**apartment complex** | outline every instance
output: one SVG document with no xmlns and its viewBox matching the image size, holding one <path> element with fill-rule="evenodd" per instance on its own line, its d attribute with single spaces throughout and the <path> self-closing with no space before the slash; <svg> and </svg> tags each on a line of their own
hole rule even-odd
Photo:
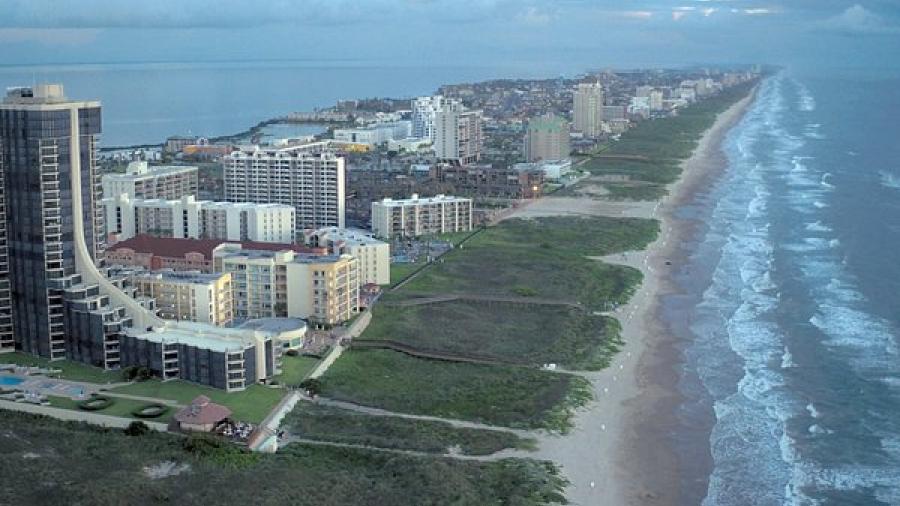
<svg viewBox="0 0 900 506">
<path fill-rule="evenodd" d="M 166 200 L 179 199 L 184 196 L 193 196 L 198 194 L 198 168 L 193 166 L 151 166 L 146 162 L 142 161 L 130 162 L 123 174 L 106 174 L 102 176 L 103 198 L 113 198 L 125 194 L 131 199 L 162 199 Z"/>
<path fill-rule="evenodd" d="M 542 194 L 544 179 L 543 172 L 538 170 L 527 170 L 519 171 L 512 167 L 506 168 L 481 165 L 459 166 L 444 164 L 439 164 L 431 168 L 430 174 L 434 181 L 451 185 L 457 194 L 474 197 L 512 199 L 528 199 L 539 198 Z"/>
<path fill-rule="evenodd" d="M 318 255 L 300 254 L 290 251 L 230 250 L 226 249 L 216 252 L 216 269 L 232 274 L 235 318 L 240 319 L 286 317 L 304 318 L 317 325 L 332 326 L 348 320 L 358 311 L 359 283 L 357 260 L 349 255 Z"/>
<path fill-rule="evenodd" d="M 233 298 L 231 276 L 227 273 L 208 274 L 197 272 L 159 271 L 154 272 L 138 271 L 129 274 L 130 281 L 135 288 L 138 296 L 154 299 L 157 316 L 169 320 L 200 322 L 218 326 L 228 326 L 233 320 Z"/>
<path fill-rule="evenodd" d="M 594 138 L 598 137 L 602 132 L 602 122 L 604 99 L 604 94 L 602 86 L 598 83 L 580 83 L 577 87 L 574 93 L 573 102 L 573 116 L 575 129 L 583 134 L 587 137 Z"/>
<path fill-rule="evenodd" d="M 356 143 L 372 146 L 385 144 L 391 141 L 406 139 L 410 137 L 412 132 L 412 122 L 407 120 L 398 120 L 400 121 L 380 122 L 360 127 L 353 128 L 335 129 L 333 133 L 335 141 L 341 142 Z"/>
<path fill-rule="evenodd" d="M 177 200 L 149 199 L 133 199 L 122 193 L 119 197 L 103 199 L 106 215 L 107 234 L 119 241 L 143 234 L 165 237 L 184 238 L 223 239 L 234 241 L 251 241 L 289 243 L 296 239 L 295 218 L 295 208 L 284 204 L 269 204 L 199 201 L 192 196 L 185 196 Z"/>
<path fill-rule="evenodd" d="M 372 204 L 372 230 L 377 237 L 392 238 L 396 236 L 413 237 L 430 234 L 468 231 L 472 229 L 472 199 L 441 195 L 422 199 L 414 193 L 410 199 L 395 200 L 387 198 Z"/>
<path fill-rule="evenodd" d="M 313 247 L 324 247 L 332 254 L 338 255 L 345 254 L 350 255 L 357 259 L 360 284 L 370 284 L 383 285 L 390 284 L 390 245 L 375 238 L 373 234 L 367 231 L 356 229 L 341 229 L 334 227 L 330 227 L 307 232 L 305 236 L 306 244 Z"/>
<path fill-rule="evenodd" d="M 345 160 L 330 150 L 313 151 L 302 145 L 283 148 L 264 148 L 257 146 L 241 148 L 223 159 L 225 167 L 225 199 L 230 202 L 247 202 L 284 204 L 294 207 L 297 230 L 335 226 L 344 228 L 345 212 Z"/>
<path fill-rule="evenodd" d="M 559 160 L 568 158 L 571 152 L 569 127 L 567 121 L 552 114 L 533 118 L 529 121 L 524 141 L 524 154 L 528 163 L 542 160 Z"/>
<path fill-rule="evenodd" d="M 166 321 L 155 314 L 152 299 L 138 298 L 123 278 L 109 278 L 102 265 L 104 225 L 101 197 L 102 182 L 96 167 L 97 142 L 101 131 L 101 111 L 99 101 L 72 101 L 65 97 L 61 84 L 9 89 L 0 107 L 0 174 L 5 215 L 0 220 L 0 351 L 19 350 L 53 360 L 65 358 L 108 369 L 145 364 L 166 379 L 181 378 L 234 390 L 245 388 L 248 383 L 271 377 L 277 370 L 275 347 L 278 334 L 248 329 L 225 329 L 202 323 Z M 159 191 L 148 186 L 135 187 L 132 192 Z"/>
<path fill-rule="evenodd" d="M 434 143 L 435 137 L 435 118 L 438 111 L 442 109 L 445 100 L 443 96 L 438 95 L 434 96 L 429 96 L 419 97 L 413 100 L 411 104 L 412 108 L 412 135 L 415 137 L 428 140 Z"/>
<path fill-rule="evenodd" d="M 477 162 L 480 158 L 483 144 L 482 121 L 483 123 L 482 110 L 466 110 L 460 101 L 448 100 L 443 104 L 442 108 L 435 113 L 434 122 L 434 149 L 436 157 L 440 160 L 451 163 L 464 165 Z"/>
<path fill-rule="evenodd" d="M 214 263 L 214 256 L 217 251 L 227 248 L 231 251 L 238 249 L 275 251 L 290 250 L 298 253 L 319 254 L 327 253 L 324 248 L 310 248 L 295 244 L 287 244 L 247 241 L 233 242 L 220 239 L 190 239 L 164 238 L 145 235 L 140 235 L 110 246 L 106 254 L 107 263 L 111 265 L 139 267 L 149 270 L 171 269 L 177 271 L 198 271 L 206 273 L 217 272 Z"/>
</svg>

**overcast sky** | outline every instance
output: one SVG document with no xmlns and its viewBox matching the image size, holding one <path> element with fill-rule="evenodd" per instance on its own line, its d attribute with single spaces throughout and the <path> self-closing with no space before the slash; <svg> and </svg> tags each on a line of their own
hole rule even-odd
<svg viewBox="0 0 900 506">
<path fill-rule="evenodd" d="M 794 65 L 858 66 L 863 65 L 900 66 L 900 0 L 883 0 L 383 0 L 0 0 L 0 64 L 20 64 L 74 62 L 173 61 L 251 59 L 342 59 L 409 64 L 463 64 L 486 65 L 515 62 L 551 68 L 572 68 L 756 61 Z"/>
</svg>

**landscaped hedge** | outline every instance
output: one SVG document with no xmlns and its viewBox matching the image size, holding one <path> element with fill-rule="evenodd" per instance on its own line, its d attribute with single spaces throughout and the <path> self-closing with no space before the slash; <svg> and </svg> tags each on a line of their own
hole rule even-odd
<svg viewBox="0 0 900 506">
<path fill-rule="evenodd" d="M 131 413 L 134 417 L 147 419 L 160 417 L 167 412 L 169 408 L 167 406 L 160 404 L 149 404 L 147 405 L 135 410 Z"/>
<path fill-rule="evenodd" d="M 76 403 L 79 409 L 87 411 L 99 411 L 108 408 L 114 404 L 114 400 L 108 397 L 102 396 L 94 396 L 90 398 Z"/>
</svg>

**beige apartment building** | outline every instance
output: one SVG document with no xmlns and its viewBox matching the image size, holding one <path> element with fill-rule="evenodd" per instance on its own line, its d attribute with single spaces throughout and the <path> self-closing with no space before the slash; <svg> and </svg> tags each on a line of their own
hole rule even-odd
<svg viewBox="0 0 900 506">
<path fill-rule="evenodd" d="M 604 94 L 602 86 L 598 83 L 581 83 L 577 87 L 574 93 L 573 100 L 573 112 L 574 126 L 576 130 L 581 132 L 587 137 L 594 138 L 598 137 L 602 132 L 602 124 L 604 100 Z"/>
<path fill-rule="evenodd" d="M 162 319 L 207 323 L 218 326 L 225 326 L 233 322 L 233 303 L 232 282 L 230 273 L 207 274 L 192 272 L 160 271 L 154 272 L 141 271 L 133 274 L 130 277 L 138 295 L 155 299 L 156 312 Z"/>
<path fill-rule="evenodd" d="M 304 233 L 307 246 L 327 248 L 328 252 L 336 255 L 348 254 L 357 259 L 359 273 L 360 285 L 369 284 L 385 285 L 390 284 L 390 245 L 383 241 L 376 239 L 371 232 L 357 229 L 343 229 L 335 227 L 328 227 Z"/>
<path fill-rule="evenodd" d="M 306 318 L 310 323 L 325 326 L 333 326 L 348 320 L 358 311 L 359 283 L 357 260 L 349 255 L 311 255 L 289 251 L 230 250 L 226 247 L 216 253 L 214 263 L 218 271 L 230 273 L 232 277 L 235 319 L 248 319 L 282 317 Z"/>
<path fill-rule="evenodd" d="M 524 141 L 524 152 L 527 162 L 532 162 L 544 160 L 560 160 L 569 158 L 571 150 L 569 126 L 567 121 L 552 114 L 533 118 L 528 122 L 528 126 Z"/>
<path fill-rule="evenodd" d="M 372 203 L 372 229 L 376 237 L 391 238 L 396 236 L 413 237 L 430 234 L 458 232 L 471 230 L 473 222 L 472 199 L 441 195 L 421 199 L 416 193 L 409 199 L 395 200 L 388 198 Z"/>
</svg>

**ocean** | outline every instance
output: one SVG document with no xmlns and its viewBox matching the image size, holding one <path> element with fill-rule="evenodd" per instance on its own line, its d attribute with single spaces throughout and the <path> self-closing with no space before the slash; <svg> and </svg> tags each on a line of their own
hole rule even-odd
<svg viewBox="0 0 900 506">
<path fill-rule="evenodd" d="M 686 466 L 708 459 L 685 476 L 683 504 L 724 505 L 900 505 L 900 254 L 900 131 L 895 117 L 900 105 L 900 79 L 806 74 L 786 71 L 764 80 L 748 113 L 728 134 L 723 146 L 729 165 L 717 182 L 692 203 L 677 209 L 678 217 L 699 225 L 696 240 L 684 246 L 689 257 L 674 278 L 683 293 L 663 298 L 663 316 L 684 322 L 678 333 L 684 358 L 680 387 L 684 400 L 677 415 L 683 430 L 675 432 L 675 447 Z"/>
<path fill-rule="evenodd" d="M 546 67 L 520 65 L 498 66 L 413 66 L 390 63 L 378 64 L 350 61 L 288 61 L 157 63 L 110 63 L 55 65 L 0 65 L 0 89 L 46 82 L 63 83 L 68 97 L 100 100 L 103 105 L 103 132 L 100 145 L 106 147 L 146 144 L 161 144 L 168 136 L 190 134 L 209 137 L 241 132 L 261 121 L 289 113 L 334 105 L 337 100 L 373 97 L 408 97 L 430 94 L 442 85 L 498 78 L 553 77 Z"/>
</svg>

